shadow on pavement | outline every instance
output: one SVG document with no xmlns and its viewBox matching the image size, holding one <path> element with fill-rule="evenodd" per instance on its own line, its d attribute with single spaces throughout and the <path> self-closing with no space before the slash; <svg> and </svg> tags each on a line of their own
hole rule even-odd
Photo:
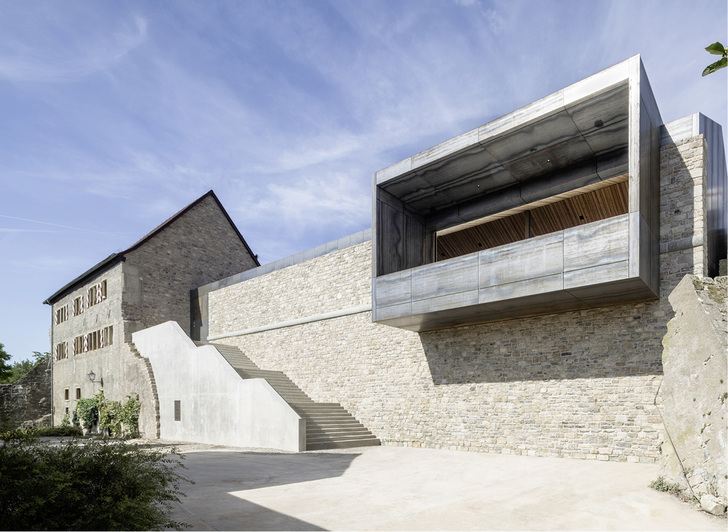
<svg viewBox="0 0 728 532">
<path fill-rule="evenodd" d="M 214 530 L 324 530 L 318 526 L 266 508 L 243 499 L 244 491 L 318 480 L 341 476 L 360 453 L 332 453 L 298 454 L 267 452 L 238 452 L 202 451 L 185 454 L 183 462 L 186 468 L 183 474 L 194 481 L 194 485 L 183 485 L 182 490 L 186 495 L 179 506 L 174 509 L 170 517 L 174 520 L 188 523 L 196 530 Z"/>
</svg>

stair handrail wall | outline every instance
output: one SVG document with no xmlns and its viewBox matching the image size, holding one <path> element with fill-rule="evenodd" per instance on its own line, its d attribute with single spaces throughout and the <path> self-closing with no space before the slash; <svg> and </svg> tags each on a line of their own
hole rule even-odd
<svg viewBox="0 0 728 532">
<path fill-rule="evenodd" d="M 156 377 L 160 409 L 160 435 L 162 439 L 244 447 L 270 448 L 296 452 L 305 450 L 306 440 L 305 420 L 262 378 L 243 379 L 212 345 L 196 346 L 176 322 L 171 321 L 133 333 L 132 339 L 142 357 L 149 359 Z"/>
</svg>

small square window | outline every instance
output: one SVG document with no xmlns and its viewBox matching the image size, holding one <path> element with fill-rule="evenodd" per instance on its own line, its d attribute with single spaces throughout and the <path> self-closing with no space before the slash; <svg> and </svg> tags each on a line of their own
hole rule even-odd
<svg viewBox="0 0 728 532">
<path fill-rule="evenodd" d="M 76 399 L 80 399 L 81 397 L 81 388 L 76 388 Z"/>
<path fill-rule="evenodd" d="M 70 391 L 69 389 L 65 389 L 64 392 L 64 398 L 67 402 L 69 400 L 70 396 Z"/>
</svg>

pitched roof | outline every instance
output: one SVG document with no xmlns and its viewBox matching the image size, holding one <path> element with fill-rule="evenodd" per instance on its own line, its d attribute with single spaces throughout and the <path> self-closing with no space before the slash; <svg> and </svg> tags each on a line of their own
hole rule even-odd
<svg viewBox="0 0 728 532">
<path fill-rule="evenodd" d="M 45 300 L 44 304 L 52 305 L 67 293 L 86 283 L 91 278 L 114 265 L 125 260 L 125 256 L 129 253 L 143 245 L 193 208 L 209 197 L 213 198 L 236 234 L 245 247 L 257 266 L 260 266 L 257 256 L 251 250 L 244 238 L 215 194 L 213 190 L 211 190 L 169 218 L 127 249 L 110 255 L 106 258 L 82 274 L 65 285 Z"/>
</svg>

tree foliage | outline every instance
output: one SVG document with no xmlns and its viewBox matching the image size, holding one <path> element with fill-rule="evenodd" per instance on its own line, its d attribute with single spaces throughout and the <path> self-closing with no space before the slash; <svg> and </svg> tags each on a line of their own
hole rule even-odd
<svg viewBox="0 0 728 532">
<path fill-rule="evenodd" d="M 29 359 L 18 361 L 9 364 L 6 362 L 10 359 L 10 355 L 5 352 L 3 348 L 3 344 L 0 343 L 0 384 L 8 384 L 16 381 L 25 375 L 39 364 L 44 361 L 49 354 L 36 351 L 33 352 L 33 360 Z"/>
<path fill-rule="evenodd" d="M 715 42 L 704 49 L 714 55 L 722 55 L 721 59 L 707 66 L 702 73 L 702 77 L 726 67 L 728 64 L 728 50 L 720 42 Z"/>
<path fill-rule="evenodd" d="M 86 440 L 81 442 L 75 439 L 54 445 L 28 438 L 18 438 L 3 442 L 0 449 L 0 530 L 159 530 L 167 528 L 182 529 L 186 524 L 169 520 L 169 512 L 184 494 L 179 490 L 182 482 L 192 482 L 178 472 L 182 457 L 175 451 L 167 454 L 120 442 Z"/>
<path fill-rule="evenodd" d="M 4 350 L 4 345 L 0 342 L 0 383 L 3 383 L 12 373 L 12 366 L 8 364 L 8 362 L 12 356 Z"/>
</svg>

